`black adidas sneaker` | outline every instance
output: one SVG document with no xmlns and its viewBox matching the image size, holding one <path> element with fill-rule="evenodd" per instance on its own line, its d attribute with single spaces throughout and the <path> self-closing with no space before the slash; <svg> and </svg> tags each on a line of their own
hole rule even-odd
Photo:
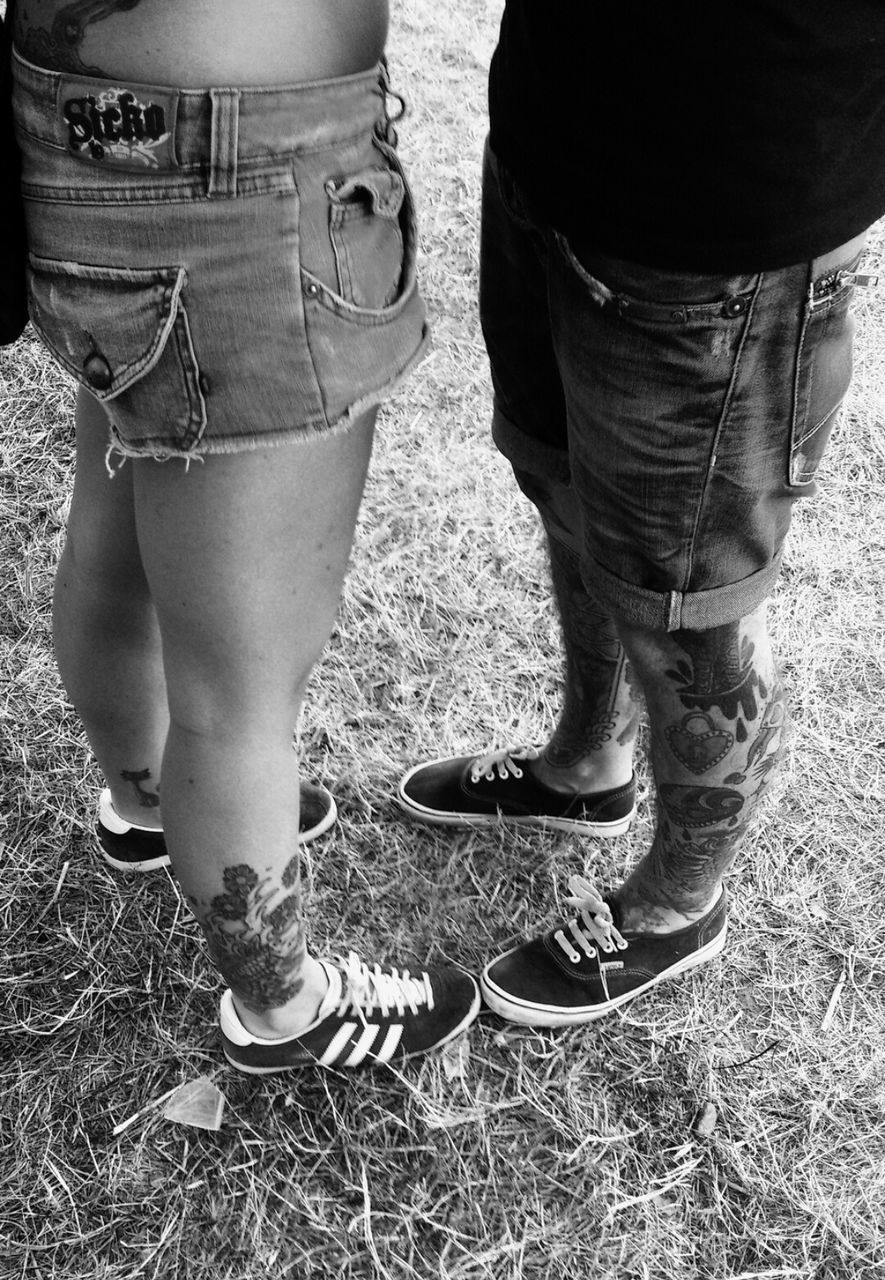
<svg viewBox="0 0 885 1280">
<path fill-rule="evenodd" d="M 223 1052 L 232 1065 L 248 1074 L 266 1074 L 313 1066 L 350 1068 L 398 1062 L 437 1049 L 463 1032 L 476 1018 L 480 1004 L 479 990 L 473 977 L 451 966 L 438 966 L 416 976 L 387 967 L 366 965 L 353 951 L 349 956 L 320 961 L 329 977 L 329 989 L 314 1022 L 297 1036 L 286 1039 L 264 1039 L 249 1032 L 239 1019 L 230 989 L 223 994 L 220 1005 L 220 1024 Z"/>
</svg>

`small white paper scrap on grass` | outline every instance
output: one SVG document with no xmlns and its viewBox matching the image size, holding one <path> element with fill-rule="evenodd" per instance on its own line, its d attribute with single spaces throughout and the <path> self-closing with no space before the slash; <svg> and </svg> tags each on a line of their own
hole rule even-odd
<svg viewBox="0 0 885 1280">
<path fill-rule="evenodd" d="M 470 1056 L 469 1041 L 466 1036 L 460 1036 L 444 1046 L 442 1054 L 442 1065 L 447 1080 L 465 1079 Z"/>
<path fill-rule="evenodd" d="M 224 1095 L 205 1075 L 179 1086 L 167 1101 L 163 1111 L 164 1118 L 171 1121 L 215 1131 L 219 1130 L 226 1100 Z"/>
</svg>

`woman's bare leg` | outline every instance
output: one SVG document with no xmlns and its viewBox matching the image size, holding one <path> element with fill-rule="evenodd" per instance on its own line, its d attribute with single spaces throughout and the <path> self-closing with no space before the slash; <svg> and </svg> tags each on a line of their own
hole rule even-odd
<svg viewBox="0 0 885 1280">
<path fill-rule="evenodd" d="M 134 502 L 139 543 L 162 637 L 171 726 L 162 765 L 164 826 L 168 848 L 180 883 L 204 931 L 211 954 L 232 989 L 244 1024 L 259 1035 L 288 1034 L 310 1022 L 328 985 L 323 969 L 307 955 L 299 884 L 297 759 L 291 749 L 291 733 L 307 678 L 328 637 L 338 603 L 371 448 L 371 414 L 346 433 L 311 437 L 296 445 L 207 458 L 203 464 L 160 463 L 142 458 L 133 464 Z"/>
<path fill-rule="evenodd" d="M 326 974 L 306 952 L 297 852 L 299 775 L 291 741 L 303 688 L 333 623 L 370 454 L 374 412 L 343 434 L 311 437 L 298 444 L 191 463 L 130 460 L 110 479 L 105 464 L 108 425 L 102 408 L 84 392 L 78 406 L 78 468 L 66 547 L 59 570 L 54 618 L 60 671 L 123 816 L 144 826 L 158 821 L 158 808 L 141 807 L 162 773 L 163 827 L 176 874 L 206 935 L 211 954 L 232 989 L 244 1024 L 258 1035 L 286 1035 L 311 1021 L 325 990 Z"/>
<path fill-rule="evenodd" d="M 62 680 L 79 714 L 120 816 L 141 826 L 159 826 L 158 790 L 161 760 L 169 724 L 158 622 L 141 562 L 135 526 L 132 485 L 133 469 L 127 464 L 112 479 L 107 471 L 108 420 L 99 402 L 81 388 L 76 405 L 77 466 L 66 541 L 56 574 L 53 615 L 55 651 Z"/>
</svg>

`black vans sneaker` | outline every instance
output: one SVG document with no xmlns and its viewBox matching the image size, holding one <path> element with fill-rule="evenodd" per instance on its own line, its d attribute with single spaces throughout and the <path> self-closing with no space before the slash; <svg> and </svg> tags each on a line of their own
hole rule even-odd
<svg viewBox="0 0 885 1280">
<path fill-rule="evenodd" d="M 223 1052 L 232 1065 L 247 1074 L 265 1074 L 313 1066 L 350 1068 L 398 1062 L 436 1049 L 458 1036 L 476 1019 L 481 997 L 474 978 L 450 966 L 435 967 L 415 977 L 394 968 L 370 967 L 351 951 L 347 959 L 320 960 L 329 978 L 329 989 L 314 1022 L 297 1036 L 286 1039 L 265 1039 L 251 1034 L 239 1020 L 230 989 L 223 994 L 220 1005 L 220 1024 Z"/>
<path fill-rule="evenodd" d="M 707 914 L 685 928 L 667 934 L 644 934 L 621 930 L 618 903 L 602 897 L 583 877 L 572 877 L 568 882 L 574 896 L 566 900 L 579 914 L 555 929 L 513 949 L 491 962 L 481 976 L 481 990 L 488 1006 L 507 1020 L 529 1026 L 568 1026 L 596 1020 L 661 982 L 715 957 L 723 948 L 726 935 L 727 896 L 724 889 L 717 903 Z"/>
<path fill-rule="evenodd" d="M 467 827 L 482 827 L 499 823 L 545 827 L 599 837 L 612 837 L 625 833 L 635 812 L 635 779 L 620 787 L 605 791 L 582 794 L 567 794 L 548 788 L 523 766 L 540 755 L 534 747 L 515 747 L 478 756 L 446 758 L 414 767 L 400 781 L 397 800 L 407 813 L 427 823 Z"/>
<path fill-rule="evenodd" d="M 110 790 L 106 788 L 101 792 L 96 830 L 98 849 L 105 861 L 117 870 L 144 872 L 167 866 L 170 862 L 162 830 L 138 826 L 119 817 L 112 804 Z M 303 845 L 325 833 L 334 823 L 337 817 L 337 808 L 332 794 L 323 786 L 302 781 L 300 785 L 300 817 L 299 840 Z"/>
</svg>

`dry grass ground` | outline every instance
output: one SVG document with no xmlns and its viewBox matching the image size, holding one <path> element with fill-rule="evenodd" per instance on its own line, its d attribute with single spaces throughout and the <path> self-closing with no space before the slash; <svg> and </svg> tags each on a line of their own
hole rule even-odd
<svg viewBox="0 0 885 1280">
<path fill-rule="evenodd" d="M 0 357 L 0 577 L 3 969 L 0 973 L 0 1278 L 255 1280 L 259 1277 L 444 1280 L 872 1280 L 885 1274 L 885 957 L 883 846 L 885 512 L 882 499 L 885 288 L 858 296 L 858 372 L 817 500 L 800 511 L 771 620 L 794 711 L 789 759 L 734 880 L 731 942 L 722 960 L 589 1029 L 543 1035 L 508 1027 L 486 1014 L 469 1036 L 469 1055 L 372 1075 L 311 1074 L 253 1082 L 223 1066 L 213 1037 L 218 980 L 200 948 L 196 929 L 168 876 L 118 879 L 93 854 L 90 831 L 99 778 L 52 666 L 49 625 L 51 579 L 71 480 L 71 389 L 30 336 Z M 306 859 L 316 946 L 425 958 L 445 954 L 468 967 L 554 916 L 566 874 L 587 864 L 602 881 L 619 876 L 649 838 L 648 774 L 636 830 L 609 846 L 549 835 L 435 833 L 402 821 L 390 797 L 400 771 L 422 756 L 542 736 L 558 702 L 558 648 L 541 547 L 530 515 L 487 437 L 489 398 L 475 307 L 479 161 L 484 130 L 484 76 L 501 4 L 464 0 L 454 13 L 427 0 L 405 0 L 398 9 L 390 57 L 415 107 L 402 135 L 423 216 L 423 280 L 436 331 L 435 352 L 386 412 L 347 589 L 328 654 L 315 676 L 301 734 L 310 770 L 336 788 L 342 822 Z M 112 1129 L 179 1081 L 209 1073 L 229 1100 L 216 1134 L 171 1124 L 153 1110 L 116 1137 Z M 696 1135 L 692 1122 L 705 1102 L 717 1109 L 712 1133 Z M 825 1013 L 843 967 L 847 981 L 825 1030 Z M 881 230 L 871 252 L 885 275 Z"/>
</svg>

